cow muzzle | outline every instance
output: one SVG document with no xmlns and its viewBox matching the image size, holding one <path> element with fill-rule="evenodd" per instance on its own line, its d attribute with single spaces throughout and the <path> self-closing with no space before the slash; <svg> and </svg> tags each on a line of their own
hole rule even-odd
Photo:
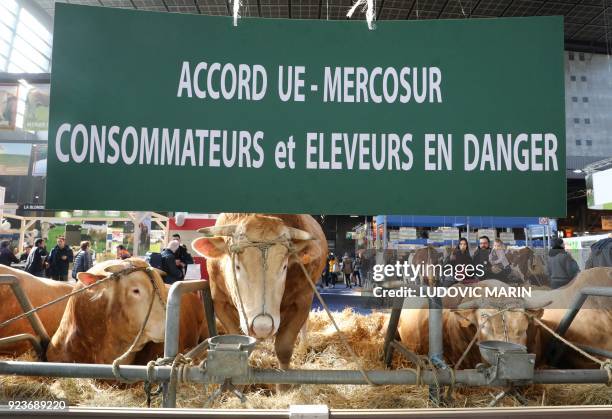
<svg viewBox="0 0 612 419">
<path fill-rule="evenodd" d="M 255 337 L 259 339 L 264 339 L 270 337 L 274 332 L 274 322 L 273 317 L 266 313 L 262 313 L 257 315 L 253 320 L 250 329 L 251 334 Z"/>
</svg>

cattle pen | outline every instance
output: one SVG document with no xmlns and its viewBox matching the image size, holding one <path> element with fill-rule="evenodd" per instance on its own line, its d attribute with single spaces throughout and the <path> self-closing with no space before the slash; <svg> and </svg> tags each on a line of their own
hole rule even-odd
<svg viewBox="0 0 612 419">
<path fill-rule="evenodd" d="M 398 370 L 283 370 L 255 368 L 249 366 L 248 361 L 253 342 L 246 337 L 243 343 L 227 340 L 214 341 L 216 332 L 212 302 L 207 281 L 181 281 L 172 285 L 168 298 L 165 329 L 164 358 L 147 366 L 125 365 L 78 364 L 14 361 L 0 361 L 0 375 L 39 376 L 114 380 L 118 378 L 126 382 L 145 382 L 145 387 L 150 389 L 153 382 L 161 384 L 162 406 L 166 408 L 176 408 L 177 383 L 220 384 L 217 395 L 222 391 L 230 391 L 245 401 L 239 386 L 250 384 L 287 384 L 320 385 L 324 384 L 381 385 L 429 385 L 431 399 L 439 403 L 442 387 L 447 386 L 503 387 L 510 391 L 517 386 L 532 384 L 610 384 L 612 377 L 609 364 L 599 369 L 573 370 L 533 370 L 533 355 L 498 352 L 494 354 L 489 368 L 466 369 L 454 371 L 443 362 L 441 308 L 435 308 L 436 300 L 430 301 L 429 331 L 430 351 L 427 366 L 422 368 Z M 201 292 L 212 338 L 203 342 L 186 354 L 178 354 L 179 320 L 179 303 L 182 295 L 197 290 Z M 394 338 L 402 307 L 398 303 L 392 310 L 386 333 L 384 345 L 385 360 L 388 364 L 395 350 L 417 365 L 421 365 L 418 356 L 410 351 Z M 576 298 L 573 305 L 556 332 L 562 336 L 588 296 L 612 297 L 612 288 L 585 288 Z M 37 313 L 32 310 L 26 295 L 19 292 L 19 286 L 9 276 L 3 276 L 1 283 L 11 286 L 31 323 L 37 324 Z M 208 351 L 208 360 L 196 366 L 186 361 Z M 581 349 L 610 358 L 610 354 L 591 348 Z M 34 338 L 44 347 L 48 338 L 43 334 Z M 505 397 L 506 391 L 497 397 Z"/>
</svg>

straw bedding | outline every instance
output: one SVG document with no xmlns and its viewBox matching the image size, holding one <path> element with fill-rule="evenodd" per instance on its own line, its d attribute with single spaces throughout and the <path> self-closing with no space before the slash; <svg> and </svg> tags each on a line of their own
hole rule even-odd
<svg viewBox="0 0 612 419">
<path fill-rule="evenodd" d="M 249 402 L 243 406 L 235 396 L 224 395 L 215 401 L 211 407 L 218 408 L 241 408 L 283 409 L 292 404 L 325 404 L 332 408 L 419 408 L 434 407 L 428 399 L 428 386 L 380 386 L 330 385 L 300 385 L 278 395 L 271 386 L 260 385 L 244 388 Z M 0 399 L 20 399 L 47 400 L 55 398 L 65 398 L 71 406 L 104 406 L 145 407 L 145 399 L 142 383 L 131 386 L 118 386 L 87 379 L 59 379 L 1 376 L 0 381 Z M 313 369 L 356 369 L 357 365 L 348 355 L 325 313 L 313 312 L 310 316 L 306 341 L 297 343 L 292 362 L 292 368 Z M 336 319 L 366 369 L 382 369 L 382 346 L 388 314 L 377 312 L 364 316 L 347 309 L 336 315 Z M 612 405 L 612 388 L 601 385 L 531 385 L 522 391 L 531 406 L 548 405 Z M 486 407 L 494 395 L 500 392 L 500 388 L 476 388 L 458 387 L 454 393 L 453 399 L 444 404 L 448 407 Z M 208 396 L 216 387 L 181 383 L 177 397 L 177 407 L 202 407 Z M 251 357 L 251 365 L 260 368 L 277 368 L 272 341 L 260 343 Z M 499 402 L 498 406 L 520 406 L 520 401 L 513 397 L 506 397 Z M 409 363 L 396 355 L 393 362 L 393 368 L 410 367 Z M 21 360 L 33 360 L 33 355 L 26 355 Z M 159 406 L 160 400 L 155 398 L 152 406 Z"/>
</svg>

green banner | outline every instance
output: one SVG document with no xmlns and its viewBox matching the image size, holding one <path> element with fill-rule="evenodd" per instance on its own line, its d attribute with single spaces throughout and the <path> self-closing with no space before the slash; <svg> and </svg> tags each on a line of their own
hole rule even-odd
<svg viewBox="0 0 612 419">
<path fill-rule="evenodd" d="M 235 28 L 231 18 L 133 11 L 57 4 L 55 14 L 47 192 L 47 208 L 65 209 L 176 210 L 207 213 L 222 211 L 289 213 L 474 215 L 564 217 L 566 210 L 563 25 L 561 17 L 407 21 L 382 21 L 370 32 L 364 22 L 303 20 L 241 19 Z"/>
</svg>

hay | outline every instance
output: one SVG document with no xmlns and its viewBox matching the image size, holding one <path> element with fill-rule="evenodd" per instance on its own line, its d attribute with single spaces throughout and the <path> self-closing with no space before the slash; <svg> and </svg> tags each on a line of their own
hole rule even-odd
<svg viewBox="0 0 612 419">
<path fill-rule="evenodd" d="M 235 396 L 224 395 L 215 401 L 211 408 L 240 408 L 285 409 L 294 404 L 325 404 L 332 408 L 374 409 L 403 408 L 423 408 L 434 407 L 429 400 L 427 386 L 396 386 L 308 385 L 296 386 L 277 395 L 273 386 L 253 385 L 244 388 L 249 402 L 243 406 Z M 118 386 L 87 379 L 62 379 L 0 376 L 0 397 L 6 400 L 17 399 L 47 400 L 57 398 L 66 399 L 70 406 L 115 407 L 145 407 L 145 397 L 142 384 L 131 386 Z M 357 369 L 357 363 L 350 359 L 333 327 L 323 312 L 313 312 L 309 319 L 307 341 L 297 343 L 292 360 L 292 367 L 306 369 Z M 359 315 L 347 309 L 335 316 L 338 323 L 366 369 L 383 369 L 382 346 L 388 314 L 379 311 L 367 316 Z M 601 385 L 531 385 L 522 390 L 530 406 L 595 405 L 612 405 L 612 388 Z M 446 407 L 486 407 L 501 388 L 479 388 L 457 387 L 452 401 L 447 403 Z M 202 407 L 208 396 L 217 387 L 192 384 L 180 384 L 177 399 L 177 407 Z M 271 340 L 259 344 L 251 357 L 251 366 L 261 368 L 279 368 Z M 498 402 L 499 406 L 521 406 L 520 401 L 513 397 L 507 397 Z M 393 361 L 393 368 L 404 368 L 410 366 L 408 362 L 396 355 Z M 35 360 L 34 355 L 30 354 L 19 358 L 23 360 Z M 153 406 L 160 406 L 159 398 L 154 400 Z"/>
</svg>

